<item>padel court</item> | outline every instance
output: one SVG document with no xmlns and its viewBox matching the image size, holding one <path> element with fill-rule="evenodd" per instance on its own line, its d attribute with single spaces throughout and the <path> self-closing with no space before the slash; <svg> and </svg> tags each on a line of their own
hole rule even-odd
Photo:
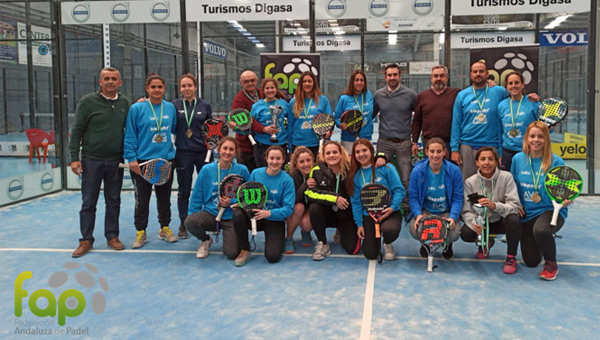
<svg viewBox="0 0 600 340">
<path fill-rule="evenodd" d="M 434 264 L 438 266 L 433 273 L 426 272 L 427 260 L 418 255 L 419 243 L 410 237 L 405 224 L 395 245 L 397 260 L 381 264 L 366 260 L 362 255 L 346 256 L 340 245 L 332 242 L 334 229 L 327 229 L 333 255 L 320 262 L 311 260 L 312 248 L 301 248 L 299 230 L 295 236 L 296 254 L 285 256 L 279 264 L 269 264 L 262 254 L 264 236 L 259 232 L 252 258 L 245 267 L 237 268 L 220 252 L 221 242 L 213 244 L 209 258 L 202 260 L 194 258 L 198 240 L 192 238 L 169 244 L 157 238 L 156 203 L 152 198 L 147 243 L 141 250 L 130 250 L 136 233 L 133 224 L 134 192 L 122 192 L 120 239 L 127 248 L 119 253 L 108 249 L 103 234 L 104 205 L 102 195 L 98 205 L 94 251 L 76 260 L 70 256 L 78 244 L 80 192 L 64 192 L 0 209 L 0 245 L 2 281 L 0 292 L 0 339 L 41 338 L 142 339 L 593 339 L 600 331 L 600 236 L 594 232 L 600 220 L 600 197 L 579 197 L 569 210 L 569 216 L 557 239 L 558 278 L 550 283 L 537 278 L 542 268 L 527 268 L 520 261 L 515 275 L 501 273 L 507 245 L 497 238 L 488 260 L 475 260 L 476 246 L 459 241 L 454 246 L 455 258 L 445 261 L 437 254 Z M 82 301 L 69 296 L 71 288 L 85 297 L 85 310 L 73 312 Z M 176 192 L 171 197 L 173 217 L 171 228 L 177 231 Z M 32 278 L 25 279 L 19 274 L 30 271 Z M 37 300 L 35 311 L 30 308 L 31 300 Z M 15 317 L 16 308 L 22 316 Z M 59 325 L 61 315 L 65 325 Z"/>
</svg>

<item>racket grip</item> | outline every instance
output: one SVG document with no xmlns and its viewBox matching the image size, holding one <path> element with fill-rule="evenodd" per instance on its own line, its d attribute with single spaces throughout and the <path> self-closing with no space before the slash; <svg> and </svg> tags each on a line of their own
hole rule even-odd
<svg viewBox="0 0 600 340">
<path fill-rule="evenodd" d="M 255 236 L 257 233 L 257 223 L 255 219 L 253 218 L 251 218 L 251 224 L 252 236 Z"/>
<path fill-rule="evenodd" d="M 559 215 L 559 213 L 562 207 L 562 203 L 559 203 L 553 200 L 552 199 L 552 203 L 554 207 L 554 209 L 551 222 L 551 226 L 556 227 Z"/>
<path fill-rule="evenodd" d="M 320 138 L 319 141 L 319 146 L 318 153 L 321 153 L 322 149 L 323 149 L 324 139 L 325 138 Z"/>
<path fill-rule="evenodd" d="M 215 220 L 215 221 L 220 222 L 222 218 L 224 211 L 225 211 L 225 207 L 220 207 L 219 213 L 218 214 Z"/>
<path fill-rule="evenodd" d="M 207 153 L 205 160 L 205 163 L 209 163 L 212 152 L 212 151 L 213 150 L 209 149 L 208 148 Z"/>
<path fill-rule="evenodd" d="M 375 226 L 375 237 L 379 239 L 380 238 L 381 238 L 380 228 L 380 224 L 378 223 L 376 223 Z"/>
<path fill-rule="evenodd" d="M 433 272 L 433 261 L 434 259 L 433 254 L 429 254 L 431 255 L 428 255 L 428 260 L 427 271 L 429 272 Z"/>
<path fill-rule="evenodd" d="M 253 137 L 252 134 L 248 134 L 248 138 L 253 146 L 256 145 L 256 142 Z"/>
<path fill-rule="evenodd" d="M 123 163 L 119 163 L 118 167 L 121 168 L 129 168 L 129 167 L 128 165 Z"/>
</svg>

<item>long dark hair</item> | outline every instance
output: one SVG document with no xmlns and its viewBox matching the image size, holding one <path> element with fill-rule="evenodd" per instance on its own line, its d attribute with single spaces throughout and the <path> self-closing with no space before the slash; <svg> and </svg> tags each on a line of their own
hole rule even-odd
<svg viewBox="0 0 600 340">
<path fill-rule="evenodd" d="M 350 170 L 346 184 L 347 189 L 349 194 L 352 195 L 354 191 L 354 177 L 356 173 L 362 166 L 356 159 L 355 154 L 355 150 L 358 145 L 366 145 L 371 153 L 370 161 L 372 170 L 372 179 L 376 178 L 375 177 L 375 152 L 373 144 L 369 140 L 361 138 L 354 142 L 353 146 L 352 146 Z"/>
<path fill-rule="evenodd" d="M 367 92 L 367 79 L 365 74 L 362 70 L 358 69 L 357 69 L 351 74 L 348 85 L 345 91 L 342 95 L 351 95 L 349 96 L 355 95 L 354 86 L 354 82 L 357 75 L 362 75 L 364 79 L 365 84 L 361 94 L 363 94 Z"/>
</svg>

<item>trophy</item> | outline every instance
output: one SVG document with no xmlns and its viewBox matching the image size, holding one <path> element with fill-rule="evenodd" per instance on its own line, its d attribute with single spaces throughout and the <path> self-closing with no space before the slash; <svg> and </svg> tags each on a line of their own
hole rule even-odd
<svg viewBox="0 0 600 340">
<path fill-rule="evenodd" d="M 478 225 L 482 227 L 482 233 L 480 233 L 477 237 L 476 245 L 478 246 L 482 246 L 482 235 L 486 226 L 484 218 L 487 208 L 478 203 L 474 203 L 476 204 L 472 204 L 472 209 L 477 215 L 476 222 Z"/>
<path fill-rule="evenodd" d="M 272 105 L 269 107 L 272 117 L 273 124 L 277 130 L 275 133 L 271 134 L 270 141 L 273 143 L 278 143 L 279 141 L 276 135 L 276 134 L 278 130 L 278 120 L 279 114 L 280 116 L 283 111 L 283 107 L 279 105 Z"/>
</svg>

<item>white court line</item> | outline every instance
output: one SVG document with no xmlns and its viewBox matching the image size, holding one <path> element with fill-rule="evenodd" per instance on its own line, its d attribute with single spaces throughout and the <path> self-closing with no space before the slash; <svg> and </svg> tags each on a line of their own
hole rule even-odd
<svg viewBox="0 0 600 340">
<path fill-rule="evenodd" d="M 195 254 L 196 250 L 136 250 L 128 249 L 117 251 L 110 249 L 94 249 L 89 252 L 92 253 L 110 253 L 114 254 L 125 253 L 144 253 L 185 254 Z M 56 248 L 0 248 L 0 252 L 73 252 L 74 249 Z M 492 263 L 504 263 L 504 260 L 500 259 L 486 259 L 464 258 L 457 258 L 455 257 L 450 260 L 446 260 L 444 261 L 463 262 L 475 262 L 479 263 L 483 262 Z M 560 265 L 577 266 L 600 267 L 600 263 L 561 262 L 556 262 Z M 333 258 L 347 258 L 364 259 L 364 255 L 332 254 L 327 256 Z M 419 256 L 396 256 L 395 259 L 404 260 L 408 260 L 427 261 L 427 258 L 423 258 Z M 312 254 L 304 254 L 297 253 L 293 254 L 284 254 L 283 257 L 312 257 Z M 223 255 L 221 251 L 211 251 L 210 254 L 217 255 Z M 251 255 L 265 255 L 261 252 L 252 252 Z M 522 260 L 517 262 L 523 264 Z"/>
<path fill-rule="evenodd" d="M 368 269 L 366 286 L 361 325 L 360 340 L 366 340 L 370 339 L 372 316 L 372 309 L 374 290 L 375 273 L 376 265 L 376 260 L 369 260 L 369 264 Z"/>
</svg>

